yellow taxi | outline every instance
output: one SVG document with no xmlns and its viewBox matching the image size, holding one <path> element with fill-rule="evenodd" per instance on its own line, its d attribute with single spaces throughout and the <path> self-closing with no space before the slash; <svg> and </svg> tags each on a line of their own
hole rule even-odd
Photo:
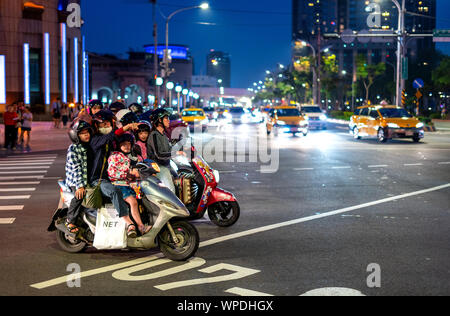
<svg viewBox="0 0 450 316">
<path fill-rule="evenodd" d="M 207 125 L 209 121 L 204 110 L 200 108 L 189 108 L 182 111 L 181 116 L 182 120 L 189 125 L 190 130 L 192 131 L 196 128 L 201 128 L 202 132 L 205 132 L 207 129 Z"/>
<path fill-rule="evenodd" d="M 379 141 L 383 143 L 394 138 L 410 138 L 415 142 L 419 142 L 424 136 L 424 124 L 414 117 L 403 108 L 390 105 L 378 106 L 365 106 L 357 108 L 349 123 L 350 132 L 354 137 L 356 139 L 360 139 L 363 137 L 377 137 Z"/>
<path fill-rule="evenodd" d="M 293 106 L 278 106 L 270 109 L 266 126 L 267 126 L 267 135 L 270 135 L 273 131 L 275 134 L 282 133 L 291 133 L 294 135 L 301 132 L 305 137 L 308 133 L 308 121 L 301 113 L 297 107 Z"/>
</svg>

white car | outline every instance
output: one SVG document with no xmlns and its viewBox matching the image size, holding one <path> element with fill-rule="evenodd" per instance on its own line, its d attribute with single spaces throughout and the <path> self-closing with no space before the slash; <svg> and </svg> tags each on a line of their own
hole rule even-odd
<svg viewBox="0 0 450 316">
<path fill-rule="evenodd" d="M 312 106 L 302 106 L 301 108 L 301 112 L 308 118 L 309 126 L 310 128 L 327 129 L 327 117 L 320 107 L 311 105 Z"/>
</svg>

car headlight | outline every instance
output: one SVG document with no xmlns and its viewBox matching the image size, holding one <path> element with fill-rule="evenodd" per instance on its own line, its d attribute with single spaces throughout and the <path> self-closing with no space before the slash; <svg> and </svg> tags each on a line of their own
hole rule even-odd
<svg viewBox="0 0 450 316">
<path fill-rule="evenodd" d="M 416 127 L 417 128 L 423 128 L 424 127 L 424 123 L 421 122 L 417 124 Z"/>
<path fill-rule="evenodd" d="M 277 121 L 277 125 L 281 125 L 282 126 L 286 125 L 286 122 L 282 121 Z"/>
<path fill-rule="evenodd" d="M 321 121 L 326 121 L 327 120 L 327 116 L 325 115 L 321 115 L 320 118 Z"/>
<path fill-rule="evenodd" d="M 220 181 L 220 175 L 219 171 L 215 170 L 213 170 L 213 172 L 216 182 L 219 183 Z"/>
<path fill-rule="evenodd" d="M 300 121 L 299 125 L 302 126 L 304 126 L 308 124 L 309 123 L 305 120 L 301 120 L 303 121 Z"/>
<path fill-rule="evenodd" d="M 399 128 L 399 125 L 395 123 L 389 123 L 387 124 L 389 128 Z"/>
</svg>

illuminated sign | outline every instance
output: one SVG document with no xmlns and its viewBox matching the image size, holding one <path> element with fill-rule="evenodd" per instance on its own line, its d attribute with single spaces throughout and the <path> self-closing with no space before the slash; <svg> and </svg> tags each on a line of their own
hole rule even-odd
<svg viewBox="0 0 450 316">
<path fill-rule="evenodd" d="M 75 37 L 74 40 L 74 65 L 74 102 L 77 103 L 79 102 L 79 88 L 78 69 L 78 38 Z"/>
<path fill-rule="evenodd" d="M 65 23 L 61 23 L 61 59 L 62 67 L 61 71 L 62 83 L 61 87 L 62 91 L 62 101 L 63 103 L 67 103 L 67 48 L 66 29 L 66 25 Z"/>
<path fill-rule="evenodd" d="M 30 44 L 26 43 L 23 45 L 23 49 L 24 69 L 24 102 L 27 106 L 28 105 L 30 104 L 30 78 L 29 57 L 29 45 Z"/>
<path fill-rule="evenodd" d="M 49 33 L 44 33 L 44 64 L 45 92 L 45 105 L 49 105 L 51 101 L 50 98 L 50 62 L 49 37 Z"/>
<path fill-rule="evenodd" d="M 5 57 L 4 55 L 0 55 L 0 104 L 6 104 L 6 75 L 5 66 L 6 68 L 5 61 Z"/>
<path fill-rule="evenodd" d="M 173 46 L 168 46 L 168 48 L 171 53 L 172 60 L 173 59 L 180 59 L 184 60 L 188 59 L 188 50 L 190 49 L 184 46 L 177 46 L 171 45 Z M 159 45 L 157 48 L 157 53 L 160 59 L 163 59 L 165 47 L 165 45 Z M 154 54 L 155 50 L 154 46 L 145 46 L 145 51 L 150 54 Z"/>
</svg>

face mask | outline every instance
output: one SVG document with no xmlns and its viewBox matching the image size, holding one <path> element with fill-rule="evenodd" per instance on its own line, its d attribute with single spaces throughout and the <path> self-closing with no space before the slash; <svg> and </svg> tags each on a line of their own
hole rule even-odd
<svg viewBox="0 0 450 316">
<path fill-rule="evenodd" d="M 109 127 L 105 128 L 99 128 L 99 132 L 103 135 L 105 135 L 111 133 L 113 129 L 112 127 Z"/>
</svg>

